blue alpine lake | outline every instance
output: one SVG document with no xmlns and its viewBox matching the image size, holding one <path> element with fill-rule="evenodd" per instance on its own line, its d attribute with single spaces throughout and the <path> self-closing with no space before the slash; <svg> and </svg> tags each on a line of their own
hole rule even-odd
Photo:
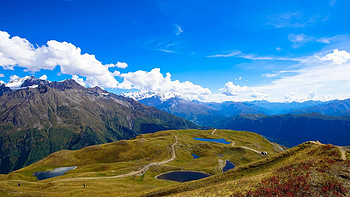
<svg viewBox="0 0 350 197">
<path fill-rule="evenodd" d="M 184 182 L 201 179 L 210 176 L 209 174 L 201 172 L 193 171 L 172 171 L 174 172 L 170 172 L 162 174 L 156 177 L 157 179 L 175 181 L 180 182 Z"/>
<path fill-rule="evenodd" d="M 212 142 L 214 142 L 226 144 L 230 144 L 232 142 L 227 141 L 224 139 L 216 139 L 202 138 L 193 138 L 193 139 L 201 141 Z"/>
<path fill-rule="evenodd" d="M 236 167 L 235 166 L 231 161 L 226 160 L 225 166 L 223 167 L 222 171 L 225 172 Z"/>
<path fill-rule="evenodd" d="M 77 168 L 77 166 L 74 166 L 70 167 L 60 167 L 55 169 L 51 171 L 38 171 L 33 174 L 35 176 L 39 179 L 37 180 L 42 180 L 55 177 L 60 176 L 67 172 L 68 171 L 72 170 L 76 168 Z"/>
<path fill-rule="evenodd" d="M 191 153 L 191 154 L 193 157 L 193 159 L 195 159 L 199 158 L 199 156 L 195 154 Z"/>
</svg>

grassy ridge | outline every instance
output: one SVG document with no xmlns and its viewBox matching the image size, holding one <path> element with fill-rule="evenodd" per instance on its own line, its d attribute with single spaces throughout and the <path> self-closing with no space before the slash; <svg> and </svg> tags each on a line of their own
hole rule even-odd
<svg viewBox="0 0 350 197">
<path fill-rule="evenodd" d="M 107 196 L 111 194 L 122 196 L 140 196 L 146 191 L 180 184 L 176 182 L 156 180 L 154 177 L 161 173 L 174 170 L 194 170 L 203 171 L 212 174 L 221 174 L 221 169 L 219 169 L 219 160 L 230 160 L 238 166 L 241 166 L 251 162 L 272 156 L 278 152 L 271 143 L 258 134 L 253 133 L 228 130 L 218 130 L 211 136 L 212 130 L 171 130 L 160 132 L 140 135 L 133 139 L 129 140 L 123 140 L 116 142 L 88 147 L 74 151 L 65 150 L 54 153 L 43 159 L 31 165 L 9 174 L 10 175 L 0 177 L 0 192 L 4 189 L 4 193 L 14 195 L 19 191 L 29 196 L 39 194 L 47 196 L 69 196 L 73 194 L 76 196 Z M 77 177 L 100 177 L 113 176 L 127 173 L 136 170 L 149 163 L 167 160 L 171 157 L 171 146 L 175 141 L 174 136 L 177 135 L 179 142 L 176 146 L 176 159 L 166 164 L 157 166 L 152 166 L 144 175 L 113 179 L 79 180 L 61 180 Z M 37 171 L 50 170 L 64 166 L 78 166 L 78 168 L 68 172 L 63 176 L 35 182 L 36 178 L 32 174 Z M 229 141 L 234 142 L 234 146 L 231 144 L 224 144 L 194 140 L 193 137 L 220 139 L 224 138 Z M 269 154 L 265 156 L 240 147 L 243 146 L 262 151 L 267 151 Z M 191 153 L 197 154 L 201 158 L 193 159 Z M 22 183 L 21 187 L 17 186 L 18 181 Z M 81 187 L 84 184 L 88 185 L 85 189 Z M 218 156 L 219 153 L 224 157 Z"/>
<path fill-rule="evenodd" d="M 216 175 L 205 179 L 160 189 L 145 194 L 144 196 L 162 196 L 166 195 L 183 196 L 289 196 L 347 196 L 350 189 L 349 173 L 350 165 L 350 161 L 342 161 L 340 158 L 340 152 L 337 147 L 330 145 L 324 145 L 308 142 L 269 158 L 236 168 L 225 173 Z"/>
</svg>

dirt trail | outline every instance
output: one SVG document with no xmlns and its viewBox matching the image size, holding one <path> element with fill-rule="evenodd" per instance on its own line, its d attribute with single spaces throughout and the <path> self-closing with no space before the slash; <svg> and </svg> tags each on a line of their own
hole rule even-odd
<svg viewBox="0 0 350 197">
<path fill-rule="evenodd" d="M 104 177 L 79 177 L 63 179 L 55 181 L 52 182 L 56 182 L 63 181 L 80 180 L 86 180 L 99 179 L 103 179 L 120 178 L 125 177 L 132 176 L 136 175 L 141 176 L 152 166 L 156 165 L 160 165 L 165 164 L 176 159 L 176 151 L 175 147 L 177 143 L 178 145 L 178 139 L 176 135 L 175 138 L 176 142 L 171 146 L 172 151 L 172 155 L 170 159 L 164 161 L 151 163 L 141 167 L 141 169 L 124 174 L 120 175 Z"/>
<path fill-rule="evenodd" d="M 342 160 L 347 160 L 346 153 L 345 149 L 343 147 L 339 146 L 337 146 L 341 153 L 341 156 Z"/>
<path fill-rule="evenodd" d="M 250 150 L 258 154 L 261 154 L 261 151 L 256 150 L 248 147 L 242 146 L 239 147 L 249 150 Z"/>
</svg>

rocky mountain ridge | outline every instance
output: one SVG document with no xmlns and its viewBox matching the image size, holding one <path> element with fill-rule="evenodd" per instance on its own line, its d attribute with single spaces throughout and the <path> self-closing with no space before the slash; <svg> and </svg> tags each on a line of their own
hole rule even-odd
<svg viewBox="0 0 350 197">
<path fill-rule="evenodd" d="M 0 97 L 0 165 L 1 173 L 6 173 L 32 163 L 44 157 L 53 152 L 63 149 L 76 149 L 91 145 L 104 143 L 124 139 L 129 139 L 143 133 L 149 133 L 161 130 L 174 129 L 199 128 L 191 122 L 159 110 L 155 108 L 144 105 L 132 99 L 128 98 L 108 92 L 98 87 L 90 88 L 85 88 L 73 80 L 67 80 L 60 82 L 51 82 L 30 77 L 24 80 L 20 87 L 17 83 L 17 89 L 11 89 L 3 85 L 0 88 L 0 92 L 4 93 Z"/>
</svg>

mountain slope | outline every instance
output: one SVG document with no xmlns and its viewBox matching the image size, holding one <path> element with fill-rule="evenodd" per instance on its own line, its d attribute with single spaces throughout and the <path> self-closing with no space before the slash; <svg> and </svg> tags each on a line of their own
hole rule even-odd
<svg viewBox="0 0 350 197">
<path fill-rule="evenodd" d="M 193 128 L 197 128 L 197 126 L 186 120 L 159 110 L 153 107 L 146 106 L 131 99 L 116 95 L 103 90 L 97 87 L 93 88 L 86 88 L 80 85 L 73 80 L 68 80 L 61 82 L 44 82 L 30 79 L 23 82 L 27 87 L 22 87 L 15 91 L 6 91 L 0 98 L 0 159 L 0 173 L 6 173 L 32 163 L 40 159 L 53 152 L 63 149 L 76 149 L 91 145 L 104 143 L 122 139 L 129 139 L 142 133 L 146 133 L 169 129 Z"/>
<path fill-rule="evenodd" d="M 349 145 L 350 133 L 350 116 L 335 117 L 314 113 L 308 114 L 298 114 L 296 115 L 290 114 L 269 116 L 260 114 L 251 114 L 235 116 L 218 122 L 216 126 L 219 128 L 243 130 L 255 132 L 268 137 L 282 141 L 287 142 L 289 146 L 294 146 L 305 141 L 314 140 L 318 140 L 324 143 L 330 143 L 338 145 Z"/>
<path fill-rule="evenodd" d="M 178 185 L 164 187 L 142 195 L 145 196 L 226 196 L 241 197 L 266 196 L 348 196 L 350 191 L 350 161 L 341 159 L 341 154 L 338 148 L 332 145 L 326 145 L 313 142 L 306 142 L 284 152 L 277 154 L 272 157 L 239 167 L 222 174 L 218 174 L 207 178 Z M 348 159 L 350 155 L 348 151 Z"/>
<path fill-rule="evenodd" d="M 336 100 L 330 101 L 317 105 L 303 109 L 294 111 L 291 113 L 307 113 L 314 112 L 323 114 L 327 115 L 338 116 L 346 115 L 350 115 L 350 99 L 345 99 L 347 100 Z"/>
<path fill-rule="evenodd" d="M 226 130 L 209 130 L 170 130 L 140 135 L 130 140 L 123 140 L 101 145 L 96 145 L 73 151 L 64 150 L 51 154 L 45 158 L 33 164 L 4 176 L 0 177 L 0 195 L 14 194 L 18 191 L 27 196 L 69 196 L 73 194 L 77 196 L 140 196 L 146 191 L 166 186 L 179 185 L 178 182 L 158 180 L 156 176 L 162 173 L 177 170 L 192 170 L 201 171 L 212 174 L 222 174 L 222 163 L 226 160 L 230 160 L 237 166 L 242 166 L 248 163 L 272 156 L 281 151 L 273 144 L 256 133 Z M 68 172 L 62 176 L 39 181 L 33 176 L 33 172 L 51 170 L 63 166 L 77 166 L 77 168 Z M 195 140 L 194 137 L 200 138 L 225 139 L 231 143 L 227 144 Z M 268 156 L 257 153 L 247 148 L 268 152 Z M 143 167 L 161 161 L 169 161 L 158 165 L 152 165 L 148 169 Z M 193 160 L 193 153 L 200 157 Z M 22 183 L 21 188 L 17 186 L 18 182 Z M 146 169 L 141 173 L 139 169 Z M 134 175 L 135 170 L 139 172 Z M 176 159 L 170 161 L 172 157 Z M 86 188 L 82 188 L 85 183 Z"/>
<path fill-rule="evenodd" d="M 268 113 L 271 111 L 269 110 L 251 103 L 239 102 L 210 103 L 206 103 L 197 101 L 190 101 L 179 97 L 174 95 L 165 95 L 148 92 L 137 92 L 133 94 L 131 92 L 124 95 L 136 100 L 141 103 L 146 105 L 155 107 L 161 110 L 175 115 L 186 119 L 203 126 L 212 126 L 216 122 L 225 118 L 237 115 L 244 113 Z"/>
<path fill-rule="evenodd" d="M 198 103 L 190 101 L 176 97 L 169 98 L 165 100 L 158 96 L 151 96 L 153 97 L 144 98 L 138 101 L 146 105 L 155 107 L 161 110 L 189 120 L 203 126 L 208 126 L 208 120 L 215 119 L 220 119 L 221 116 L 218 117 L 218 111 L 215 109 L 202 103 Z"/>
<path fill-rule="evenodd" d="M 287 150 L 282 151 L 273 144 L 256 133 L 226 130 L 173 130 L 140 135 L 133 139 L 92 146 L 73 151 L 64 150 L 54 153 L 43 159 L 31 165 L 6 175 L 0 175 L 0 195 L 47 196 L 162 196 L 170 195 L 181 196 L 289 196 L 311 196 L 346 196 L 350 190 L 350 156 L 349 151 L 343 152 L 348 147 L 341 147 L 342 151 L 337 147 L 316 142 L 307 142 Z M 162 180 L 155 178 L 161 173 L 180 170 L 192 170 L 205 172 L 212 175 L 206 178 L 183 183 Z M 78 166 L 74 170 L 68 171 L 64 175 L 43 180 L 37 181 L 33 174 L 34 172 L 51 170 L 63 166 Z M 223 160 L 229 160 L 236 164 L 235 168 L 222 173 L 220 165 Z M 203 138 L 218 139 L 223 138 L 232 143 L 227 144 L 199 141 L 193 138 Z M 256 153 L 249 149 L 256 149 L 260 151 L 267 151 L 267 155 Z M 192 157 L 193 152 L 200 157 L 196 159 Z M 158 165 L 150 165 L 158 162 L 164 162 Z M 344 161 L 342 154 L 346 156 Z"/>
</svg>

